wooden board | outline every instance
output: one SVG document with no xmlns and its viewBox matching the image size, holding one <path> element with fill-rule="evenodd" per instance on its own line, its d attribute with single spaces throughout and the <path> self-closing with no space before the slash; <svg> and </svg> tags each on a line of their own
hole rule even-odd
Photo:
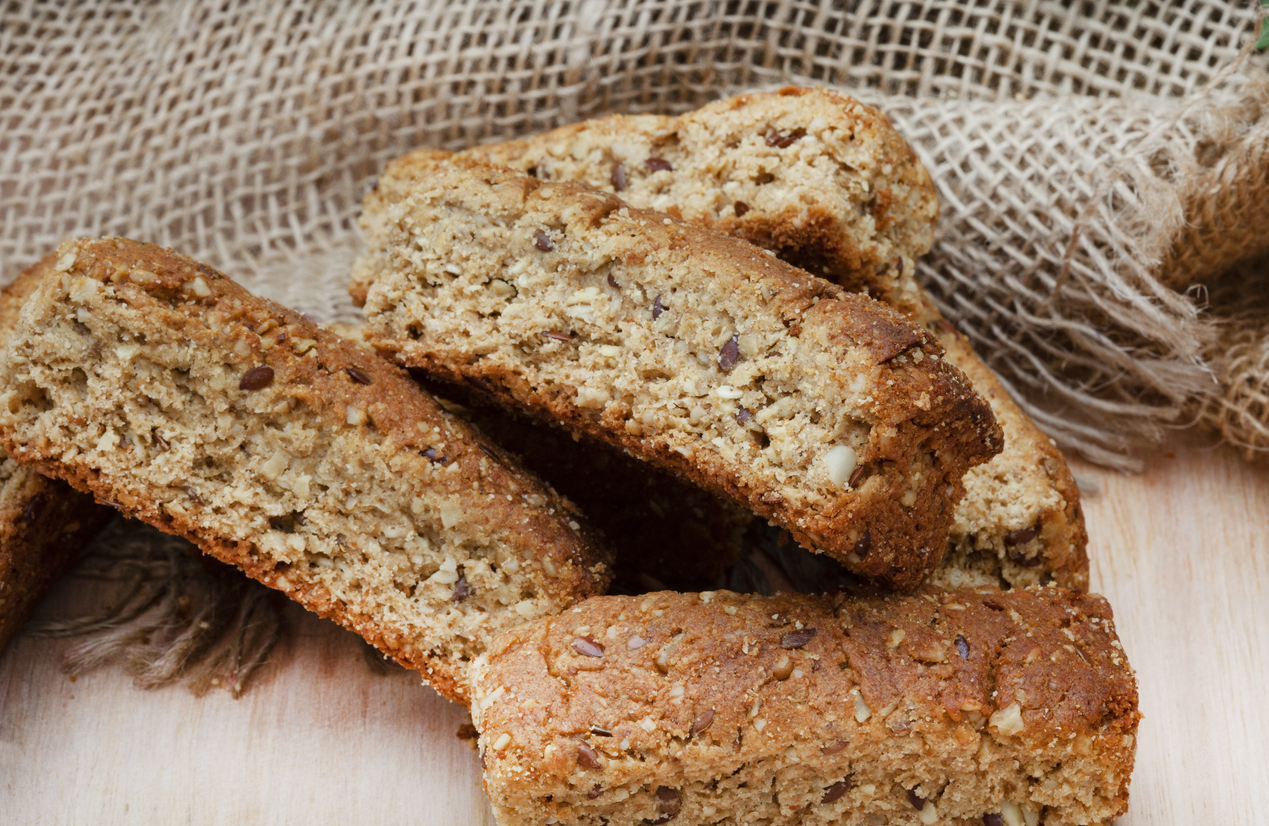
<svg viewBox="0 0 1269 826">
<path fill-rule="evenodd" d="M 359 642 L 348 633 L 296 610 L 291 635 L 251 690 L 238 702 L 219 692 L 199 700 L 180 688 L 141 692 L 118 670 L 102 670 L 72 682 L 59 670 L 65 643 L 21 637 L 0 660 L 0 823 L 223 824 L 490 824 L 473 748 L 455 736 L 466 715 L 406 674 L 376 675 L 364 663 Z M 1110 597 L 1125 646 L 1140 678 L 1143 713 L 1130 811 L 1120 825 L 1266 822 L 1261 790 L 1269 786 L 1269 713 L 1261 694 L 1269 682 L 1269 463 L 1249 467 L 1231 452 L 1186 439 L 1156 453 L 1143 476 L 1125 476 L 1077 462 L 1075 469 L 1085 489 L 1095 588 Z"/>
</svg>

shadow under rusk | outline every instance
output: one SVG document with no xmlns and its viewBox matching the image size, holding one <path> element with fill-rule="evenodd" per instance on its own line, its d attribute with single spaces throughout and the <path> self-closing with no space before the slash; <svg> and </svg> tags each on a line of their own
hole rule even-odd
<svg viewBox="0 0 1269 826">
<path fill-rule="evenodd" d="M 198 696 L 220 687 L 239 697 L 275 649 L 284 632 L 282 617 L 285 597 L 250 580 L 235 569 L 204 556 L 187 542 L 138 524 L 120 521 L 111 526 L 67 580 L 91 580 L 93 597 L 73 610 L 54 610 L 30 623 L 26 632 L 36 636 L 69 638 L 75 640 L 65 655 L 64 668 L 72 677 L 108 665 L 122 666 L 133 678 L 137 688 L 156 689 L 181 682 Z"/>
</svg>

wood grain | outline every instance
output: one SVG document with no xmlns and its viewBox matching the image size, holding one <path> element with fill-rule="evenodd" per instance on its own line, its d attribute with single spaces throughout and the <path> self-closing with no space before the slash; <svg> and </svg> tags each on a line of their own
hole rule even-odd
<svg viewBox="0 0 1269 826">
<path fill-rule="evenodd" d="M 296 609 L 291 634 L 253 689 L 237 702 L 221 692 L 198 700 L 180 687 L 143 693 L 115 669 L 89 674 L 72 683 L 59 669 L 65 644 L 22 636 L 0 660 L 0 822 L 6 824 L 335 823 L 490 824 L 474 750 L 455 735 L 467 716 L 406 673 L 376 675 L 367 666 L 355 637 Z M 1269 713 L 1261 696 L 1269 680 L 1269 463 L 1249 467 L 1231 451 L 1180 439 L 1151 458 L 1145 474 L 1129 477 L 1077 462 L 1073 466 L 1085 489 L 1095 588 L 1111 598 L 1121 636 L 1141 681 L 1143 720 L 1130 811 L 1120 825 L 1264 822 L 1259 790 L 1269 785 Z M 54 597 L 75 600 L 77 584 Z"/>
</svg>

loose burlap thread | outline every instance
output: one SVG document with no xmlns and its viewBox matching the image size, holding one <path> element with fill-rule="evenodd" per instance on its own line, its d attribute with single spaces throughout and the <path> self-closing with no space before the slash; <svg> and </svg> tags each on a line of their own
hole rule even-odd
<svg viewBox="0 0 1269 826">
<path fill-rule="evenodd" d="M 1135 466 L 1134 450 L 1159 439 L 1165 428 L 1201 420 L 1250 452 L 1269 449 L 1269 263 L 1269 234 L 1256 231 L 1269 211 L 1269 95 L 1265 58 L 1249 50 L 1257 30 L 1256 3 L 1207 0 L 1077 3 L 1042 0 L 769 0 L 635 0 L 310 3 L 299 0 L 220 3 L 90 0 L 67 6 L 26 1 L 5 3 L 0 21 L 0 279 L 7 280 L 69 236 L 118 234 L 172 246 L 226 272 L 256 291 L 327 321 L 357 320 L 344 285 L 359 243 L 355 222 L 362 196 L 387 161 L 417 147 L 457 149 L 617 112 L 683 112 L 733 93 L 794 83 L 836 86 L 882 109 L 910 141 L 938 184 L 943 207 L 938 238 L 917 276 L 1029 412 L 1063 446 L 1115 467 Z M 197 664 L 200 688 L 220 669 L 254 669 L 272 644 L 268 633 L 244 655 L 240 622 L 215 641 L 177 633 L 172 645 L 127 654 L 142 682 L 175 679 L 174 656 Z M 93 660 L 136 630 L 96 616 Z M 186 566 L 164 552 L 156 565 L 184 577 Z M 158 570 L 155 592 L 178 595 Z M 54 619 L 50 628 L 74 631 L 77 623 Z"/>
</svg>

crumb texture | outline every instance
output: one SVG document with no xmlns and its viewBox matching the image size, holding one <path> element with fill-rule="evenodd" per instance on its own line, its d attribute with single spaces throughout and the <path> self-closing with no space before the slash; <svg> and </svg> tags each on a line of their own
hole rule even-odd
<svg viewBox="0 0 1269 826">
<path fill-rule="evenodd" d="M 943 362 L 936 340 L 881 304 L 844 291 L 731 237 L 685 225 L 665 214 L 629 208 L 616 198 L 574 183 L 550 184 L 472 161 L 449 162 L 439 153 L 423 152 L 393 163 L 367 200 L 363 219 L 369 250 L 356 265 L 355 282 L 366 286 L 367 340 L 402 363 L 474 387 L 510 405 L 521 405 L 695 481 L 784 527 L 804 546 L 834 555 L 860 573 L 900 588 L 914 588 L 939 561 L 965 469 L 998 452 L 1000 435 L 988 408 L 959 371 Z"/>
<path fill-rule="evenodd" d="M 459 155 L 508 166 L 548 181 L 574 180 L 617 194 L 632 206 L 666 211 L 698 225 L 721 230 L 777 253 L 784 260 L 885 302 L 935 334 L 946 350 L 945 359 L 962 370 L 989 404 L 1005 435 L 1002 453 L 965 474 L 966 493 L 953 514 L 945 561 L 931 581 L 951 588 L 996 584 L 1018 587 L 1052 584 L 1069 588 L 1088 589 L 1087 542 L 1077 488 L 1061 453 L 1009 396 L 1005 388 L 941 314 L 915 279 L 914 260 L 929 250 L 938 213 L 936 191 L 922 164 L 883 114 L 846 96 L 827 89 L 789 88 L 776 92 L 741 95 L 677 117 L 617 115 L 567 126 L 520 140 L 477 147 Z"/>
<path fill-rule="evenodd" d="M 1107 821 L 1126 811 L 1138 720 L 1136 683 L 1114 631 L 1109 607 L 1102 598 L 1053 589 L 946 591 L 926 588 L 913 595 L 876 598 L 750 597 L 724 592 L 594 598 L 557 617 L 531 623 L 500 636 L 475 671 L 473 702 L 486 786 L 501 825 L 623 823 L 908 825 L 1001 823 L 1013 826 L 1074 826 Z"/>
<path fill-rule="evenodd" d="M 608 563 L 569 504 L 465 424 L 444 411 L 403 372 L 284 308 L 252 296 L 222 275 L 176 253 L 121 239 L 66 242 L 24 313 L 0 376 L 0 441 L 10 454 L 170 533 L 185 536 L 213 555 L 357 632 L 455 699 L 465 700 L 467 666 L 497 630 L 558 611 L 606 585 Z"/>
<path fill-rule="evenodd" d="M 777 92 L 747 94 L 720 101 L 679 117 L 618 115 L 563 127 L 527 139 L 470 149 L 463 155 L 513 168 L 544 180 L 574 180 L 615 193 L 631 204 L 677 215 L 690 222 L 704 224 L 776 251 L 790 263 L 905 310 L 917 302 L 918 293 L 911 262 L 931 248 L 938 211 L 937 193 L 930 176 L 908 144 L 879 111 L 832 90 L 790 87 Z"/>
<path fill-rule="evenodd" d="M 19 465 L 0 447 L 0 653 L 18 632 L 52 585 L 76 560 L 85 547 L 113 516 L 112 510 L 95 504 L 92 498 L 75 491 L 63 482 L 49 479 Z M 17 322 L 22 304 L 38 286 L 44 274 L 55 266 L 56 256 L 50 256 L 30 268 L 0 292 L 0 353 L 4 349 Z"/>
</svg>

